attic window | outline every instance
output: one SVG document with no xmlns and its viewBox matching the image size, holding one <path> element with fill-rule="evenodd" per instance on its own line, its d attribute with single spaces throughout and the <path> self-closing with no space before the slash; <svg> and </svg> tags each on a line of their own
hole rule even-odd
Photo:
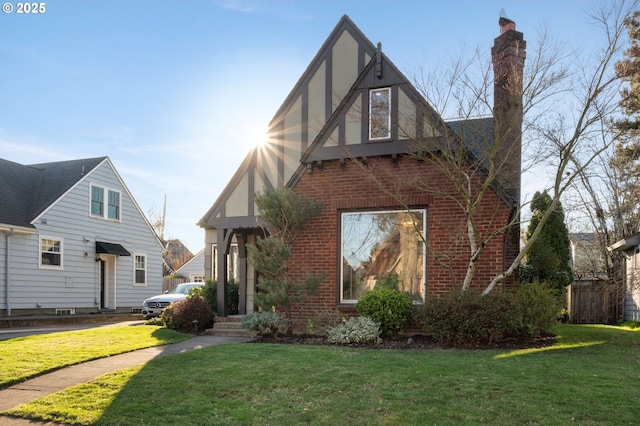
<svg viewBox="0 0 640 426">
<path fill-rule="evenodd" d="M 119 191 L 101 187 L 93 184 L 92 183 L 91 188 L 90 213 L 92 217 L 98 217 L 110 220 L 118 221 L 120 220 L 121 200 L 121 195 Z"/>
<path fill-rule="evenodd" d="M 374 89 L 369 91 L 369 140 L 375 140 L 390 139 L 391 117 L 390 109 L 391 101 L 391 93 L 390 88 L 381 88 L 379 89 Z"/>
</svg>

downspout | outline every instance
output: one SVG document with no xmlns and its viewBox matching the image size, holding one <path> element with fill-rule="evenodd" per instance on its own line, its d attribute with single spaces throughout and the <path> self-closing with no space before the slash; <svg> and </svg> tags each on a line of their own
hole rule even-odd
<svg viewBox="0 0 640 426">
<path fill-rule="evenodd" d="M 10 272 L 10 236 L 15 232 L 15 228 L 10 228 L 9 232 L 5 232 L 6 249 L 5 252 L 5 290 L 6 312 L 6 316 L 11 316 L 10 293 L 10 286 L 9 282 Z"/>
</svg>

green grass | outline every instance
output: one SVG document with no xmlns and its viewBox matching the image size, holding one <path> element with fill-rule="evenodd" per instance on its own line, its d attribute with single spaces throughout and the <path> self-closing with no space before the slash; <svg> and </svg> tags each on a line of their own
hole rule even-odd
<svg viewBox="0 0 640 426">
<path fill-rule="evenodd" d="M 562 325 L 557 328 L 558 344 L 548 348 L 512 351 L 498 350 L 379 350 L 339 347 L 263 344 L 231 344 L 215 346 L 150 361 L 146 365 L 103 376 L 93 382 L 68 389 L 6 412 L 12 415 L 74 424 L 121 425 L 146 424 L 171 425 L 255 425 L 342 424 L 359 425 L 492 424 L 615 425 L 636 424 L 640 415 L 638 383 L 640 379 L 640 331 L 620 327 L 581 325 Z"/>
<path fill-rule="evenodd" d="M 173 343 L 187 339 L 189 336 L 156 326 L 122 326 L 120 327 L 99 328 L 79 331 L 62 332 L 22 337 L 0 341 L 0 387 L 2 387 L 58 369 L 75 364 L 139 349 Z"/>
</svg>

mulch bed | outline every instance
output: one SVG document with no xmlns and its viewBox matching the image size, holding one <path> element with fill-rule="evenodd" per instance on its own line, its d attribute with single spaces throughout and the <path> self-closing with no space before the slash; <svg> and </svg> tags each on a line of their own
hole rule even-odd
<svg viewBox="0 0 640 426">
<path fill-rule="evenodd" d="M 322 336 L 306 335 L 295 335 L 290 337 L 284 336 L 276 338 L 269 338 L 263 337 L 256 340 L 256 343 L 302 344 L 311 345 L 319 345 L 357 347 L 372 349 L 395 349 L 418 350 L 451 349 L 504 349 L 508 350 L 523 349 L 547 347 L 553 345 L 556 341 L 556 335 L 546 335 L 526 340 L 512 339 L 506 339 L 487 344 L 465 344 L 455 345 L 438 342 L 428 336 L 419 335 L 409 336 L 393 339 L 385 339 L 382 343 L 374 345 L 355 344 L 339 345 L 328 342 L 326 338 Z"/>
</svg>

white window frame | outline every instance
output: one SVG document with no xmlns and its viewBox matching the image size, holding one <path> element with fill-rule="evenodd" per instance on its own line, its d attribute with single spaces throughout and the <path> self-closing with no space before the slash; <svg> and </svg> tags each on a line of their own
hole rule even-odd
<svg viewBox="0 0 640 426">
<path fill-rule="evenodd" d="M 384 210 L 354 211 L 344 211 L 340 212 L 340 248 L 339 252 L 340 274 L 338 282 L 339 299 L 341 304 L 357 304 L 358 298 L 351 298 L 345 297 L 345 284 L 344 279 L 345 273 L 345 261 L 347 258 L 344 252 L 345 247 L 344 224 L 344 219 L 346 215 L 361 214 L 374 214 L 407 213 L 407 210 L 393 209 L 388 209 Z M 422 240 L 422 270 L 420 284 L 420 295 L 421 301 L 414 301 L 414 303 L 421 303 L 425 301 L 426 294 L 427 260 L 425 243 Z M 421 231 L 423 238 L 426 236 L 427 220 L 427 208 L 417 208 L 411 209 L 410 213 L 421 213 L 423 218 Z M 369 247 L 365 253 L 370 253 Z"/>
<path fill-rule="evenodd" d="M 39 254 L 38 258 L 39 268 L 43 269 L 58 270 L 62 270 L 64 266 L 63 259 L 64 261 L 64 249 L 63 238 L 49 236 L 39 235 Z M 50 253 L 59 255 L 59 265 L 55 265 L 43 263 L 43 254 Z M 46 251 L 43 250 L 43 242 L 45 240 L 59 243 L 59 252 L 51 251 L 48 250 Z"/>
<path fill-rule="evenodd" d="M 115 189 L 110 188 L 102 185 L 91 183 L 89 193 L 89 213 L 90 217 L 97 218 L 117 222 L 121 222 L 122 212 L 122 191 Z M 93 188 L 98 188 L 102 189 L 103 193 L 103 199 L 100 201 L 102 205 L 102 215 L 98 215 L 93 213 L 92 209 L 93 199 Z M 109 198 L 110 193 L 118 194 L 117 217 L 110 217 L 109 214 L 110 209 Z"/>
<path fill-rule="evenodd" d="M 190 282 L 205 282 L 204 275 L 205 274 L 199 273 L 190 273 L 189 276 Z"/>
<path fill-rule="evenodd" d="M 381 88 L 371 89 L 369 92 L 369 140 L 373 141 L 386 140 L 391 139 L 391 115 L 392 95 L 390 86 L 389 87 Z M 381 136 L 374 136 L 372 132 L 374 128 L 374 118 L 375 100 L 377 92 L 387 92 L 387 96 L 388 102 L 386 113 L 386 127 L 387 131 L 385 135 Z"/>
<path fill-rule="evenodd" d="M 148 278 L 148 258 L 146 253 L 133 253 L 132 257 L 133 263 L 133 285 L 141 287 L 147 286 Z M 144 271 L 144 282 L 137 282 L 137 271 Z M 143 258 L 144 268 L 139 268 L 138 260 L 139 256 Z"/>
</svg>

